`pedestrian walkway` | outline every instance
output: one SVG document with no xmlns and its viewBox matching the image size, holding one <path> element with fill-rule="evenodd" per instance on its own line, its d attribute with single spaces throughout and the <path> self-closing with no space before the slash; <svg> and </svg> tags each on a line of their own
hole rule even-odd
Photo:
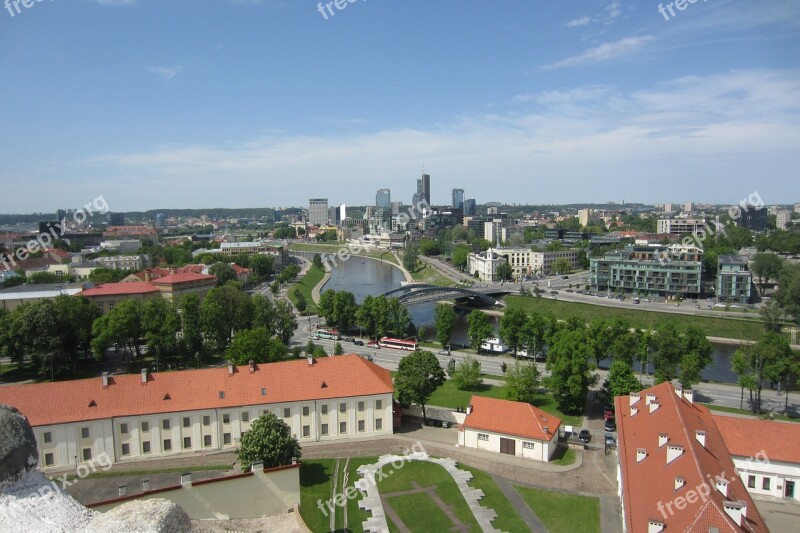
<svg viewBox="0 0 800 533">
<path fill-rule="evenodd" d="M 530 507 L 519 494 L 509 480 L 492 474 L 492 478 L 498 487 L 503 493 L 506 498 L 516 510 L 522 519 L 528 526 L 531 531 L 535 533 L 548 533 L 547 529 Z"/>
</svg>

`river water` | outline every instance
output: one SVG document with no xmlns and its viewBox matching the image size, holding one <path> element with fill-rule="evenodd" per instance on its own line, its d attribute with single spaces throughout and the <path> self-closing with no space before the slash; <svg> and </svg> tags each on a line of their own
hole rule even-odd
<svg viewBox="0 0 800 533">
<path fill-rule="evenodd" d="M 388 262 L 354 257 L 348 261 L 339 263 L 332 270 L 330 279 L 323 289 L 344 290 L 352 292 L 359 303 L 368 295 L 377 296 L 389 290 L 399 287 L 405 279 L 400 269 Z M 731 356 L 738 346 L 734 345 L 714 343 L 713 361 L 703 372 L 703 380 L 727 383 L 736 383 L 737 378 L 731 369 L 730 360 Z M 435 327 L 434 316 L 435 303 L 423 303 L 410 306 L 409 312 L 416 327 L 425 326 L 427 338 L 434 338 Z M 458 314 L 452 339 L 453 344 L 467 345 L 467 333 L 466 314 Z M 499 326 L 499 318 L 492 318 L 496 330 Z M 611 362 L 603 361 L 600 366 L 607 368 Z M 640 370 L 636 364 L 634 370 Z"/>
</svg>

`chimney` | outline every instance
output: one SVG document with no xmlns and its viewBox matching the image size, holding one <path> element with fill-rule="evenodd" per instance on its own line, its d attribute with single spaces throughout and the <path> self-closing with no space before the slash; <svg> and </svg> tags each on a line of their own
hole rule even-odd
<svg viewBox="0 0 800 533">
<path fill-rule="evenodd" d="M 643 448 L 638 448 L 637 450 L 637 454 L 636 459 L 637 463 L 643 461 L 647 456 L 647 450 Z"/>
<path fill-rule="evenodd" d="M 664 524 L 662 521 L 654 520 L 649 520 L 648 525 L 648 533 L 661 533 L 664 529 Z"/>
<path fill-rule="evenodd" d="M 169 271 L 171 275 L 172 274 L 177 274 L 177 268 L 178 267 L 172 266 Z"/>
<path fill-rule="evenodd" d="M 656 399 L 657 398 L 655 394 L 654 394 L 651 393 L 646 395 L 646 405 L 650 405 L 650 403 L 654 402 Z"/>
<path fill-rule="evenodd" d="M 684 451 L 683 447 L 671 445 L 667 447 L 666 463 L 669 464 L 682 455 Z"/>
<path fill-rule="evenodd" d="M 470 415 L 473 409 L 473 407 L 471 404 L 467 406 L 466 410 L 466 414 L 469 415 Z"/>
<path fill-rule="evenodd" d="M 636 407 L 631 407 L 631 417 L 632 417 L 638 413 L 639 409 Z"/>
<path fill-rule="evenodd" d="M 187 472 L 189 473 L 185 473 L 181 474 L 180 482 L 182 486 L 186 486 L 187 485 L 191 486 L 192 480 L 192 472 Z"/>
<path fill-rule="evenodd" d="M 315 364 L 313 356 L 309 356 L 308 355 L 307 360 L 309 366 L 313 366 Z"/>
<path fill-rule="evenodd" d="M 543 429 L 544 432 L 547 436 L 549 433 L 549 428 L 548 426 L 544 426 Z"/>
<path fill-rule="evenodd" d="M 148 268 L 144 273 L 144 281 L 149 283 L 152 279 L 150 270 Z"/>
<path fill-rule="evenodd" d="M 127 485 L 125 484 L 120 484 L 118 487 L 118 496 L 122 497 L 126 496 L 127 492 Z"/>
<path fill-rule="evenodd" d="M 724 496 L 727 497 L 728 493 L 728 483 L 727 479 L 725 479 L 724 475 L 720 475 L 716 477 L 715 484 L 716 489 Z"/>
<path fill-rule="evenodd" d="M 148 479 L 143 479 L 142 484 L 142 488 L 143 492 L 148 492 L 150 489 L 150 480 Z"/>
<path fill-rule="evenodd" d="M 108 380 L 109 376 L 108 372 L 106 371 L 105 370 L 102 374 L 102 385 L 103 389 L 108 388 L 109 382 Z"/>
<path fill-rule="evenodd" d="M 255 371 L 255 364 L 254 360 L 249 360 L 249 371 L 250 373 L 254 373 Z"/>
<path fill-rule="evenodd" d="M 676 477 L 675 478 L 675 486 L 674 490 L 677 491 L 682 488 L 685 484 L 685 479 L 682 477 L 678 476 Z"/>
<path fill-rule="evenodd" d="M 660 406 L 660 404 L 655 402 L 653 402 L 649 404 L 651 414 L 655 412 Z"/>
<path fill-rule="evenodd" d="M 141 383 L 147 383 L 147 368 L 142 368 L 141 371 Z"/>
<path fill-rule="evenodd" d="M 746 506 L 739 502 L 725 501 L 723 505 L 725 511 L 737 525 L 741 527 L 743 524 L 746 511 Z"/>
<path fill-rule="evenodd" d="M 669 440 L 668 435 L 664 433 L 660 433 L 659 435 L 658 442 L 658 446 L 659 448 L 666 444 Z"/>
<path fill-rule="evenodd" d="M 682 387 L 675 387 L 674 391 L 678 397 L 681 397 L 683 393 L 683 391 Z"/>
<path fill-rule="evenodd" d="M 696 438 L 699 443 L 704 447 L 706 446 L 706 432 L 703 430 L 696 430 Z"/>
<path fill-rule="evenodd" d="M 227 363 L 228 373 L 229 376 L 232 376 L 234 373 L 234 367 L 233 363 L 229 360 Z"/>
<path fill-rule="evenodd" d="M 634 406 L 637 402 L 641 400 L 641 396 L 640 393 L 636 392 L 637 393 L 631 393 L 629 399 L 630 397 L 630 406 Z"/>
<path fill-rule="evenodd" d="M 689 403 L 693 403 L 693 390 L 687 390 L 683 392 L 684 399 L 685 398 Z"/>
</svg>

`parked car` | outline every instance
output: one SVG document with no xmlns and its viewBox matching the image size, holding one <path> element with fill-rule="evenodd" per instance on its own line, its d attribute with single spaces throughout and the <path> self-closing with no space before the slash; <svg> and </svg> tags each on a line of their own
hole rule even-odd
<svg viewBox="0 0 800 533">
<path fill-rule="evenodd" d="M 616 445 L 616 440 L 612 433 L 606 433 L 605 436 L 605 445 L 608 447 L 615 447 Z"/>
<path fill-rule="evenodd" d="M 446 350 L 439 350 L 437 353 L 437 355 L 444 356 L 448 356 L 450 355 L 450 351 L 445 349 Z"/>
<path fill-rule="evenodd" d="M 581 442 L 588 443 L 591 441 L 591 434 L 588 429 L 585 429 L 581 430 L 578 437 Z"/>
<path fill-rule="evenodd" d="M 353 343 L 355 342 L 355 338 L 351 337 L 349 337 L 342 340 L 345 340 L 347 342 Z"/>
<path fill-rule="evenodd" d="M 613 409 L 608 408 L 604 408 L 604 418 L 605 420 L 612 419 L 614 418 L 615 414 Z"/>
<path fill-rule="evenodd" d="M 609 432 L 613 432 L 616 431 L 616 427 L 615 420 L 612 416 L 611 418 L 606 419 L 604 425 L 604 429 Z"/>
<path fill-rule="evenodd" d="M 554 290 L 552 292 L 551 290 L 551 295 L 558 295 L 558 291 Z"/>
<path fill-rule="evenodd" d="M 364 345 L 363 341 L 359 340 L 355 340 L 353 341 L 354 345 L 358 346 L 362 346 Z"/>
<path fill-rule="evenodd" d="M 379 349 L 380 347 L 380 346 L 378 341 L 370 341 L 367 343 L 367 347 L 369 347 Z"/>
</svg>

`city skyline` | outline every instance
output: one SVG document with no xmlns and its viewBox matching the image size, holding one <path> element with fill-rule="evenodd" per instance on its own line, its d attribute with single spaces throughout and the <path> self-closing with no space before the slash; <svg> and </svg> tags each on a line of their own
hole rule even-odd
<svg viewBox="0 0 800 533">
<path fill-rule="evenodd" d="M 791 0 L 701 2 L 665 21 L 657 6 L 624 0 L 570 1 L 544 5 L 512 0 L 501 10 L 452 2 L 366 3 L 325 20 L 312 6 L 294 3 L 201 0 L 192 4 L 94 0 L 80 3 L 48 2 L 0 20 L 5 50 L 0 72 L 9 81 L 0 130 L 1 213 L 26 213 L 80 205 L 102 194 L 117 211 L 214 206 L 303 205 L 310 195 L 334 198 L 346 183 L 353 204 L 369 205 L 375 188 L 388 185 L 405 203 L 414 194 L 414 180 L 423 172 L 432 175 L 431 204 L 448 205 L 452 188 L 463 188 L 476 200 L 547 204 L 616 201 L 658 203 L 672 198 L 733 204 L 756 189 L 768 203 L 800 197 L 796 173 L 800 158 L 800 4 Z"/>
</svg>

